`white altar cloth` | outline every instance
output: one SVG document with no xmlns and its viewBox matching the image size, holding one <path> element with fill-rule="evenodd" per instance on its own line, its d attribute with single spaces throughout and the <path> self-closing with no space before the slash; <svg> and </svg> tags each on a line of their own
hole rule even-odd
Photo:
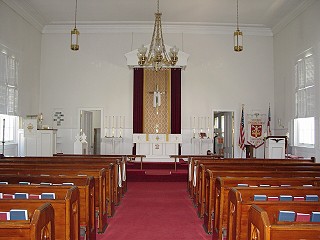
<svg viewBox="0 0 320 240">
<path fill-rule="evenodd" d="M 133 141 L 136 145 L 136 155 L 146 155 L 145 162 L 151 162 L 149 161 L 158 162 L 174 162 L 174 158 L 170 159 L 170 155 L 178 155 L 179 144 L 182 143 L 182 134 L 133 134 Z"/>
</svg>

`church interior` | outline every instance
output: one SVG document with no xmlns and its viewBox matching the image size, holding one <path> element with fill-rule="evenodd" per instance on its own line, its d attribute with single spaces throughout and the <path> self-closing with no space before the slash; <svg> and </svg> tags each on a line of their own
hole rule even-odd
<svg viewBox="0 0 320 240">
<path fill-rule="evenodd" d="M 13 239 L 174 239 L 233 240 L 319 239 L 320 231 L 319 176 L 320 140 L 320 30 L 320 1 L 312 0 L 231 0 L 179 1 L 157 0 L 152 1 L 98 0 L 0 0 L 0 238 L 9 236 Z M 23 222 L 9 221 L 16 218 L 19 208 Z"/>
</svg>

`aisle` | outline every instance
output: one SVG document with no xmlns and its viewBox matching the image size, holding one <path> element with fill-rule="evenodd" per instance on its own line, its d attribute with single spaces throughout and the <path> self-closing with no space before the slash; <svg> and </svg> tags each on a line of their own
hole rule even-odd
<svg viewBox="0 0 320 240">
<path fill-rule="evenodd" d="M 97 235 L 97 240 L 123 240 L 127 239 L 134 240 L 195 240 L 210 240 L 212 236 L 205 233 L 202 226 L 203 221 L 197 217 L 196 210 L 192 204 L 192 202 L 187 193 L 185 182 L 128 182 L 128 191 L 122 200 L 120 206 L 117 208 L 115 216 L 109 219 L 109 225 L 105 233 Z"/>
</svg>

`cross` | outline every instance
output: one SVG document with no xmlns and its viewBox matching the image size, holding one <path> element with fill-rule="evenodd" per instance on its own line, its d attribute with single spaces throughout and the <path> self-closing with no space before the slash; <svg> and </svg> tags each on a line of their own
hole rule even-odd
<svg viewBox="0 0 320 240">
<path fill-rule="evenodd" d="M 162 106 L 161 105 L 161 94 L 165 94 L 166 93 L 165 91 L 161 92 L 159 90 L 158 84 L 156 84 L 155 91 L 151 92 L 149 92 L 149 94 L 153 94 L 153 107 L 156 108 L 156 112 L 158 115 L 158 107 Z"/>
</svg>

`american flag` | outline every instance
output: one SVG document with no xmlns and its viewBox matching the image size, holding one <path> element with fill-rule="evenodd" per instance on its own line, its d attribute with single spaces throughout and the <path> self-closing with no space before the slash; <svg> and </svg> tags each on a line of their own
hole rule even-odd
<svg viewBox="0 0 320 240">
<path fill-rule="evenodd" d="M 244 143 L 245 145 L 245 136 L 244 121 L 244 107 L 242 106 L 241 118 L 240 127 L 239 141 L 239 145 L 240 149 L 244 150 L 245 146 Z"/>
<path fill-rule="evenodd" d="M 270 136 L 272 135 L 271 130 L 270 123 L 271 125 L 271 117 L 270 104 L 269 105 L 268 115 L 267 130 L 267 135 Z"/>
</svg>

